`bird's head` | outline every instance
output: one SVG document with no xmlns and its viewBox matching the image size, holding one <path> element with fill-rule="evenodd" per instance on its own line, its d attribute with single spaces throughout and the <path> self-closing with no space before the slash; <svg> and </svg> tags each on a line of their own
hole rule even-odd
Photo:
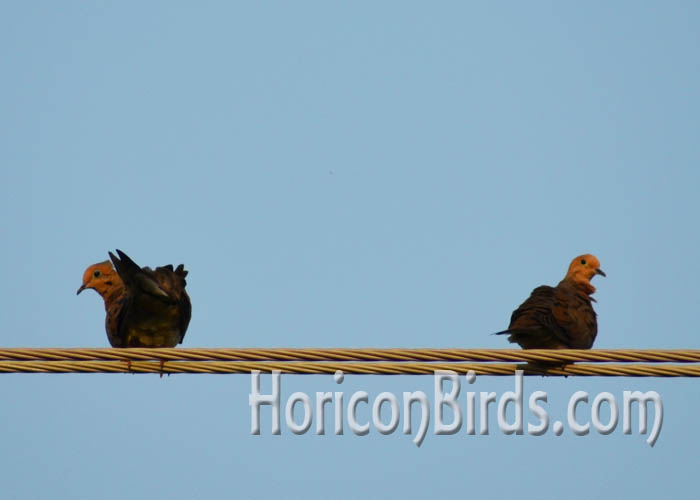
<svg viewBox="0 0 700 500">
<path fill-rule="evenodd" d="M 115 285 L 121 287 L 123 283 L 115 271 L 110 261 L 104 261 L 88 267 L 83 274 L 82 285 L 76 293 L 79 294 L 86 289 L 94 289 L 103 297 L 113 289 Z"/>
<path fill-rule="evenodd" d="M 589 282 L 597 273 L 605 278 L 606 274 L 600 269 L 600 262 L 593 254 L 584 254 L 573 259 L 569 267 L 565 279 L 583 287 L 587 290 L 589 294 L 595 292 L 595 287 Z"/>
</svg>

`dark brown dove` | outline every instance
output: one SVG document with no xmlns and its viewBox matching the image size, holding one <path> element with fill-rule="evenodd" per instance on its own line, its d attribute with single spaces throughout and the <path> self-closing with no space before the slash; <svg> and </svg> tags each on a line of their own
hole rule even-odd
<svg viewBox="0 0 700 500">
<path fill-rule="evenodd" d="M 528 299 L 512 313 L 509 328 L 496 334 L 509 334 L 508 340 L 512 343 L 518 343 L 523 349 L 591 349 L 597 334 L 597 318 L 591 303 L 596 301 L 591 296 L 595 291 L 595 287 L 589 282 L 595 274 L 605 276 L 596 257 L 587 253 L 577 257 L 572 261 L 565 277 L 556 287 L 542 286 L 535 288 Z"/>
<path fill-rule="evenodd" d="M 141 268 L 120 250 L 116 250 L 118 257 L 109 252 L 111 260 L 92 265 L 85 270 L 83 282 L 77 293 L 89 288 L 96 290 L 104 298 L 106 313 L 106 330 L 110 344 L 114 347 L 173 347 L 182 342 L 191 317 L 191 302 L 185 290 L 187 272 L 182 264 L 175 269 L 170 265 L 158 267 L 154 270 L 147 267 Z"/>
</svg>

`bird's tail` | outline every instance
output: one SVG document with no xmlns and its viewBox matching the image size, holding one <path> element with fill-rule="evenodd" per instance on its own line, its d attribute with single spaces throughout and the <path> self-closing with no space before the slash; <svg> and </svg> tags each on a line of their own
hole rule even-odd
<svg viewBox="0 0 700 500">
<path fill-rule="evenodd" d="M 174 272 L 179 275 L 183 277 L 183 278 L 187 276 L 188 275 L 188 271 L 184 269 L 184 265 L 183 264 L 179 264 L 181 265 L 178 265 Z"/>
<path fill-rule="evenodd" d="M 502 330 L 504 331 L 495 332 L 490 335 L 501 335 L 513 333 L 509 330 Z"/>
</svg>

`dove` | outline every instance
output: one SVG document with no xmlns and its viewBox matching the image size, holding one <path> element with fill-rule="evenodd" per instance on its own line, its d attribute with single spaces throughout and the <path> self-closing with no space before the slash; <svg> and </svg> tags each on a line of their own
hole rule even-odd
<svg viewBox="0 0 700 500">
<path fill-rule="evenodd" d="M 512 343 L 517 343 L 524 349 L 591 349 L 597 334 L 597 316 L 592 306 L 595 299 L 591 296 L 596 290 L 590 281 L 594 275 L 607 276 L 600 268 L 600 261 L 592 254 L 584 254 L 573 259 L 564 278 L 556 287 L 540 286 L 534 289 L 531 294 L 512 314 L 508 329 L 495 334 L 509 334 L 508 340 Z"/>
<path fill-rule="evenodd" d="M 78 294 L 87 289 L 94 289 L 104 300 L 106 312 L 105 327 L 111 347 L 173 347 L 182 342 L 191 317 L 191 302 L 185 290 L 187 272 L 181 263 L 175 270 L 172 265 L 157 267 L 154 271 L 148 267 L 140 267 L 122 251 L 116 250 L 118 257 L 109 252 L 111 261 L 105 261 L 89 266 L 84 272 L 82 285 L 78 290 Z"/>
</svg>

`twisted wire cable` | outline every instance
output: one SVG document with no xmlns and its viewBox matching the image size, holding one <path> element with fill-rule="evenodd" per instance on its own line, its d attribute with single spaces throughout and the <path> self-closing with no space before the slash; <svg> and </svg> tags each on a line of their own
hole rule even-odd
<svg viewBox="0 0 700 500">
<path fill-rule="evenodd" d="M 415 348 L 0 348 L 0 360 L 93 361 L 123 360 L 208 361 L 423 361 L 427 362 L 450 361 L 474 361 L 485 362 L 500 361 L 570 363 L 579 361 L 598 362 L 669 362 L 692 363 L 700 362 L 700 350 L 684 349 L 563 349 L 559 350 L 537 349 L 526 350 L 516 349 Z"/>
<path fill-rule="evenodd" d="M 0 353 L 0 373 L 157 373 L 161 374 L 196 373 L 218 374 L 249 373 L 253 370 L 268 372 L 274 370 L 290 374 L 330 374 L 340 370 L 349 374 L 415 375 L 432 374 L 437 370 L 450 370 L 461 374 L 471 371 L 478 375 L 513 375 L 519 368 L 527 375 L 586 376 L 696 377 L 700 376 L 700 350 L 677 349 L 651 350 L 627 349 L 601 350 L 529 350 L 507 349 L 445 349 L 425 348 L 421 349 L 333 348 L 165 348 L 161 349 L 69 348 L 1 348 Z M 520 363 L 501 363 L 507 361 Z"/>
<path fill-rule="evenodd" d="M 347 374 L 408 375 L 430 375 L 439 370 L 447 370 L 462 374 L 472 371 L 478 375 L 513 375 L 516 370 L 523 370 L 525 375 L 582 376 L 628 376 L 651 377 L 700 377 L 700 365 L 656 364 L 571 364 L 555 366 L 524 364 L 486 363 L 435 363 L 413 362 L 285 362 L 263 361 L 206 362 L 194 361 L 128 361 L 0 361 L 0 373 L 95 373 L 222 374 L 249 373 L 253 370 L 268 372 L 276 370 L 286 374 L 332 374 L 339 370 Z"/>
</svg>

